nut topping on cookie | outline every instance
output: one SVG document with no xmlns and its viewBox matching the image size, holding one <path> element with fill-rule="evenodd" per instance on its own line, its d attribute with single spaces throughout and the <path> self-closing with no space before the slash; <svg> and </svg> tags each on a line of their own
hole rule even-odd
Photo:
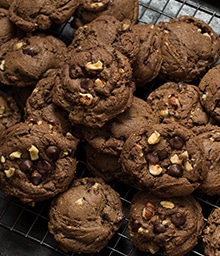
<svg viewBox="0 0 220 256">
<path fill-rule="evenodd" d="M 167 209 L 172 209 L 176 206 L 170 201 L 161 201 L 160 204 L 161 206 Z"/>
<path fill-rule="evenodd" d="M 148 143 L 151 145 L 157 144 L 160 140 L 161 134 L 156 131 L 155 131 L 149 136 L 148 141 Z"/>
<path fill-rule="evenodd" d="M 38 159 L 39 157 L 38 152 L 39 154 L 39 151 L 36 146 L 32 145 L 28 150 L 29 151 L 31 160 L 33 160 L 33 161 Z"/>
<path fill-rule="evenodd" d="M 93 100 L 93 96 L 91 94 L 87 93 L 82 93 L 78 94 L 80 95 L 80 102 L 85 105 L 89 106 L 92 102 Z"/>
<path fill-rule="evenodd" d="M 13 152 L 9 155 L 10 159 L 16 159 L 17 157 L 17 159 L 21 158 L 21 155 L 22 153 L 18 151 L 14 151 L 16 152 Z"/>
<path fill-rule="evenodd" d="M 4 171 L 4 172 L 7 178 L 8 177 L 9 178 L 13 176 L 15 172 L 15 168 L 11 167 L 9 169 L 5 170 Z"/>
<path fill-rule="evenodd" d="M 142 212 L 142 217 L 147 220 L 153 217 L 154 213 L 154 206 L 151 202 L 147 202 L 145 207 L 144 208 Z"/>
<path fill-rule="evenodd" d="M 149 164 L 149 171 L 153 176 L 157 176 L 161 174 L 163 171 L 162 167 L 161 166 L 157 164 L 153 165 L 154 164 Z"/>
<path fill-rule="evenodd" d="M 3 59 L 0 64 L 0 70 L 4 71 L 5 69 L 5 60 Z"/>
<path fill-rule="evenodd" d="M 103 69 L 103 64 L 100 60 L 95 63 L 89 62 L 85 65 L 86 70 L 91 71 L 99 71 Z"/>
</svg>

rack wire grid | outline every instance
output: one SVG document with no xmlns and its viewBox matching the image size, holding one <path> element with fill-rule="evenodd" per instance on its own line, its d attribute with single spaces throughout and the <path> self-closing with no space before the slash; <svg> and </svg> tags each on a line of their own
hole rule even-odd
<svg viewBox="0 0 220 256">
<path fill-rule="evenodd" d="M 0 252 L 0 256 L 29 255 L 36 256 L 41 256 L 78 255 L 74 253 L 66 254 L 59 250 L 58 246 L 49 233 L 47 228 L 48 218 L 48 213 L 50 205 L 50 200 L 38 203 L 33 208 L 23 204 L 18 199 L 3 195 L 0 191 L 0 237 L 1 243 Z M 194 16 L 207 22 L 215 31 L 219 36 L 220 32 L 220 8 L 210 4 L 205 4 L 205 1 L 175 0 L 139 0 L 139 23 L 150 23 L 155 24 L 161 21 L 168 21 L 172 18 L 177 17 L 181 14 Z M 152 254 L 143 253 L 137 250 L 132 244 L 128 235 L 127 222 L 127 217 L 124 223 L 110 241 L 107 247 L 102 250 L 97 256 L 105 255 L 112 256 L 149 256 Z M 130 203 L 132 198 L 137 191 L 129 186 L 116 182 L 110 184 L 120 195 L 126 217 L 128 216 Z M 205 224 L 208 217 L 215 208 L 220 206 L 220 200 L 219 196 L 209 196 L 202 194 L 195 194 L 196 199 L 199 201 L 203 209 Z M 52 27 L 50 32 L 60 38 L 68 44 L 72 39 L 75 34 L 70 21 L 64 25 L 57 27 Z M 202 238 L 199 239 L 198 245 L 186 256 L 204 256 Z M 79 162 L 77 170 L 77 177 L 87 176 L 86 168 L 82 158 Z M 159 252 L 153 255 L 158 256 L 164 255 Z"/>
</svg>

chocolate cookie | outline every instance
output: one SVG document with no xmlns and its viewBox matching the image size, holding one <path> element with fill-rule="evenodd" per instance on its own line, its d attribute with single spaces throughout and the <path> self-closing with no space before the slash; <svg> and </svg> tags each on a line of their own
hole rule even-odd
<svg viewBox="0 0 220 256">
<path fill-rule="evenodd" d="M 45 30 L 50 28 L 53 23 L 62 24 L 68 21 L 74 12 L 80 1 L 76 0 L 72 0 L 52 1 L 48 2 L 43 0 L 37 1 L 33 4 L 33 0 L 14 0 L 11 4 L 9 8 L 9 17 L 16 26 L 23 30 L 28 32 L 32 32 L 35 30 Z"/>
<path fill-rule="evenodd" d="M 36 82 L 53 70 L 57 68 L 60 64 L 63 58 L 66 48 L 65 44 L 60 40 L 51 35 L 41 34 L 34 35 L 27 35 L 22 38 L 18 38 L 12 39 L 5 43 L 0 47 L 0 82 L 7 85 L 20 87 L 27 86 L 35 86 Z"/>
<path fill-rule="evenodd" d="M 84 139 L 91 145 L 96 149 L 101 152 L 113 155 L 119 156 L 123 147 L 124 143 L 131 133 L 133 133 L 138 129 L 144 128 L 150 126 L 154 124 L 159 123 L 159 118 L 155 117 L 151 108 L 146 101 L 134 96 L 132 105 L 128 108 L 125 111 L 106 123 L 104 126 L 98 129 L 96 128 L 86 128 L 82 129 L 84 135 Z"/>
<path fill-rule="evenodd" d="M 219 75 L 220 69 L 220 64 L 216 66 L 211 68 L 202 78 L 199 84 L 199 88 L 202 92 L 200 97 L 201 103 L 204 107 L 207 113 L 215 119 L 215 120 L 220 121 L 220 110 L 219 106 L 220 90 L 220 73 Z"/>
<path fill-rule="evenodd" d="M 11 39 L 16 35 L 16 30 L 17 30 L 15 25 L 9 20 L 8 15 L 8 10 L 5 9 L 0 7 L 0 28 L 1 26 L 0 35 L 0 46 Z"/>
<path fill-rule="evenodd" d="M 13 97 L 6 93 L 2 91 L 0 91 L 0 133 L 1 135 L 3 131 L 12 126 L 15 124 L 20 122 L 22 117 L 17 104 Z"/>
<path fill-rule="evenodd" d="M 59 195 L 52 200 L 52 202 L 49 214 L 49 221 L 48 225 L 49 231 L 62 249 L 67 252 L 88 253 L 96 253 L 103 249 L 108 243 L 122 223 L 124 216 L 122 209 L 122 206 L 119 195 L 108 185 L 104 183 L 102 179 L 96 178 L 82 178 L 80 179 L 76 179 L 66 192 Z"/>
<path fill-rule="evenodd" d="M 198 138 L 203 142 L 206 158 L 206 163 L 208 170 L 207 176 L 205 180 L 203 181 L 199 187 L 200 191 L 209 195 L 220 195 L 220 169 L 219 165 L 220 161 L 220 127 L 216 125 L 212 125 L 211 124 L 198 128 L 194 128 L 193 131 L 197 134 Z"/>
<path fill-rule="evenodd" d="M 42 120 L 43 120 L 54 126 L 56 126 L 58 131 L 64 134 L 69 131 L 71 131 L 72 126 L 68 119 L 68 112 L 63 109 L 55 104 L 52 100 L 52 93 L 51 93 L 54 83 L 56 72 L 55 72 L 46 78 L 42 78 L 36 85 L 30 96 L 27 98 L 25 106 L 25 120 L 31 121 L 37 123 Z"/>
<path fill-rule="evenodd" d="M 206 256 L 217 255 L 219 254 L 219 249 L 220 239 L 219 235 L 220 231 L 220 208 L 217 208 L 213 210 L 213 211 L 209 216 L 207 220 L 207 222 L 203 232 L 204 251 L 204 252 Z"/>
<path fill-rule="evenodd" d="M 53 101 L 70 113 L 69 118 L 73 125 L 82 124 L 91 127 L 101 127 L 109 120 L 121 113 L 132 104 L 134 87 L 134 83 L 132 81 L 132 70 L 128 60 L 125 56 L 115 49 L 109 46 L 102 46 L 83 51 L 74 50 L 69 53 L 64 64 L 60 69 L 53 90 Z"/>
<path fill-rule="evenodd" d="M 57 129 L 43 122 L 38 124 L 24 123 L 18 123 L 8 129 L 2 136 L 2 142 L 0 152 L 0 185 L 1 189 L 5 194 L 17 197 L 23 202 L 33 206 L 36 202 L 45 200 L 52 197 L 61 192 L 65 191 L 74 177 L 76 168 L 76 160 L 74 155 L 78 142 L 69 132 L 65 136 L 55 130 Z"/>
<path fill-rule="evenodd" d="M 174 122 L 166 124 L 158 124 L 151 127 L 147 127 L 143 130 L 137 131 L 131 134 L 125 142 L 120 158 L 122 165 L 124 171 L 138 180 L 149 191 L 157 195 L 162 197 L 181 196 L 185 196 L 190 194 L 197 189 L 201 182 L 206 178 L 207 172 L 207 167 L 205 164 L 205 155 L 203 145 L 196 135 L 189 129 Z"/>
<path fill-rule="evenodd" d="M 160 75 L 167 78 L 177 81 L 190 82 L 194 80 L 198 80 L 207 70 L 213 64 L 219 60 L 220 44 L 220 40 L 218 36 L 208 24 L 203 21 L 191 16 L 179 16 L 181 17 L 172 19 L 168 22 L 163 22 L 158 25 L 163 29 L 162 46 L 162 52 L 163 60 Z"/>
<path fill-rule="evenodd" d="M 74 21 L 73 26 L 77 28 L 78 27 L 82 26 L 90 22 L 99 16 L 104 15 L 111 15 L 118 19 L 120 21 L 122 21 L 130 24 L 134 24 L 137 22 L 138 16 L 139 11 L 138 2 L 137 0 L 103 0 L 96 2 L 98 1 L 90 0 L 82 0 L 80 5 L 76 8 L 76 10 L 74 14 Z"/>
<path fill-rule="evenodd" d="M 161 122 L 170 122 L 175 121 L 189 128 L 205 125 L 211 121 L 205 110 L 201 104 L 200 99 L 201 95 L 201 91 L 199 90 L 198 86 L 184 83 L 180 82 L 179 83 L 171 82 L 166 82 L 151 92 L 146 99 L 148 103 L 155 115 L 159 117 Z"/>
<path fill-rule="evenodd" d="M 85 50 L 91 48 L 95 46 L 104 45 L 109 45 L 119 50 L 123 54 L 128 57 L 131 63 L 135 60 L 139 49 L 139 41 L 137 35 L 133 31 L 130 25 L 125 23 L 118 20 L 113 16 L 109 15 L 101 15 L 89 23 L 85 25 L 80 27 L 75 31 L 74 36 L 72 43 L 68 47 L 68 49 L 79 48 Z"/>
<path fill-rule="evenodd" d="M 148 193 L 144 189 L 133 196 L 133 198 L 130 207 L 130 212 L 128 218 L 128 227 L 131 240 L 138 249 L 144 252 L 148 252 L 154 254 L 159 251 L 163 253 L 164 256 L 171 256 L 186 255 L 198 242 L 198 240 L 202 232 L 204 222 L 202 213 L 202 209 L 199 203 L 192 196 L 182 197 L 170 197 L 165 200 L 159 197 L 154 196 Z"/>
<path fill-rule="evenodd" d="M 14 0 L 0 0 L 0 7 L 2 7 L 6 9 L 8 9 L 11 4 L 13 1 Z"/>
<path fill-rule="evenodd" d="M 156 77 L 157 77 L 160 71 L 162 62 L 161 43 L 162 45 L 162 33 L 159 27 L 152 24 L 137 24 L 133 26 L 133 30 L 136 34 L 137 38 L 138 38 L 140 43 L 138 52 L 135 60 L 132 66 L 133 68 L 133 77 L 137 87 L 142 86 L 151 81 Z"/>
</svg>

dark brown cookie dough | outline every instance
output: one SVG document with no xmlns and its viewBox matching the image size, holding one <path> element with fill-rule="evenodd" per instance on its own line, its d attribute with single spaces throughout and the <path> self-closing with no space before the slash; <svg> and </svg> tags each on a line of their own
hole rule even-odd
<svg viewBox="0 0 220 256">
<path fill-rule="evenodd" d="M 37 123 L 42 120 L 47 122 L 52 125 L 57 127 L 58 131 L 64 134 L 69 131 L 71 131 L 72 126 L 68 119 L 68 112 L 63 109 L 55 104 L 52 100 L 52 91 L 54 84 L 56 72 L 55 72 L 46 78 L 42 78 L 36 85 L 30 96 L 27 98 L 25 106 L 25 120 L 31 121 Z"/>
<path fill-rule="evenodd" d="M 219 208 L 215 208 L 208 217 L 206 225 L 203 232 L 204 251 L 204 252 L 206 256 L 217 255 L 215 256 L 219 255 L 219 249 L 220 239 L 219 235 L 220 231 L 220 210 Z"/>
<path fill-rule="evenodd" d="M 201 93 L 198 86 L 181 82 L 177 83 L 173 82 L 167 82 L 152 91 L 148 96 L 146 100 L 154 113 L 156 115 L 159 117 L 161 122 L 170 122 L 175 121 L 189 128 L 205 125 L 211 121 L 200 101 Z"/>
<path fill-rule="evenodd" d="M 90 22 L 99 16 L 104 15 L 111 15 L 118 19 L 120 21 L 122 21 L 130 24 L 134 24 L 137 22 L 139 10 L 138 1 L 136 0 L 103 0 L 99 1 L 95 0 L 82 0 L 81 3 L 76 10 L 74 14 L 74 21 L 73 26 L 75 27 L 79 27 Z"/>
<path fill-rule="evenodd" d="M 137 193 L 133 198 L 130 207 L 130 211 L 128 219 L 128 227 L 131 240 L 138 249 L 144 252 L 149 252 L 153 254 L 157 253 L 158 251 L 163 252 L 163 255 L 168 256 L 186 255 L 198 242 L 198 240 L 202 232 L 204 220 L 203 221 L 202 209 L 199 203 L 192 196 L 182 197 L 170 197 L 165 200 L 161 198 L 153 196 L 147 193 L 148 192 L 144 190 Z"/>
<path fill-rule="evenodd" d="M 104 44 L 105 45 L 109 45 L 119 50 L 123 54 L 128 57 L 131 63 L 134 61 L 138 52 L 139 48 L 139 41 L 137 36 L 132 29 L 130 25 L 125 23 L 118 20 L 113 16 L 109 15 L 101 15 L 89 23 L 85 25 L 80 27 L 75 31 L 73 40 L 70 46 L 68 46 L 68 49 L 77 48 L 83 49 L 87 49 Z"/>
<path fill-rule="evenodd" d="M 80 1 L 76 0 L 57 0 L 49 1 L 39 0 L 34 2 L 34 5 L 32 0 L 14 0 L 11 4 L 9 8 L 9 17 L 16 26 L 23 30 L 28 32 L 32 32 L 35 30 L 45 30 L 50 28 L 53 23 L 62 24 L 68 21 L 74 12 Z"/>
<path fill-rule="evenodd" d="M 139 98 L 134 96 L 132 105 L 123 112 L 108 122 L 102 127 L 97 129 L 98 128 L 86 128 L 82 129 L 84 135 L 84 139 L 91 145 L 99 151 L 105 153 L 113 155 L 119 156 L 123 147 L 124 143 L 131 133 L 135 132 L 138 129 L 144 128 L 154 124 L 159 123 L 159 117 L 154 116 L 153 112 L 147 102 Z"/>
<path fill-rule="evenodd" d="M 8 15 L 8 10 L 5 9 L 0 7 L 0 29 L 1 27 L 0 34 L 0 46 L 4 43 L 8 41 L 13 38 L 16 34 L 17 29 L 15 25 L 9 20 Z"/>
<path fill-rule="evenodd" d="M 8 9 L 11 4 L 13 1 L 14 0 L 0 0 L 0 7 L 2 7 L 6 9 Z"/>
<path fill-rule="evenodd" d="M 83 51 L 71 51 L 67 57 L 65 62 L 59 71 L 53 91 L 53 101 L 70 113 L 69 118 L 73 125 L 82 124 L 91 127 L 101 127 L 109 120 L 121 113 L 132 104 L 134 87 L 134 83 L 132 81 L 132 70 L 128 60 L 125 56 L 115 49 L 109 46 L 102 46 Z"/>
<path fill-rule="evenodd" d="M 2 91 L 0 91 L 0 133 L 1 135 L 3 131 L 17 123 L 19 123 L 21 120 L 21 114 L 20 112 L 17 104 L 13 97 Z M 1 141 L 2 143 L 2 138 Z"/>
<path fill-rule="evenodd" d="M 75 153 L 78 142 L 69 132 L 65 136 L 57 132 L 56 127 L 53 130 L 52 126 L 42 122 L 38 124 L 24 123 L 19 123 L 11 127 L 3 134 L 0 152 L 0 185 L 1 189 L 5 194 L 17 197 L 23 202 L 32 205 L 36 202 L 45 200 L 52 197 L 61 192 L 65 191 L 68 187 L 75 175 L 76 165 Z"/>
<path fill-rule="evenodd" d="M 202 126 L 204 127 L 194 128 L 193 130 L 201 141 L 203 143 L 206 157 L 206 161 L 205 164 L 207 165 L 208 171 L 206 179 L 201 183 L 198 189 L 202 192 L 207 194 L 210 195 L 220 195 L 220 164 L 219 166 L 220 160 L 220 128 L 218 125 L 214 125 L 208 124 L 210 125 Z"/>
<path fill-rule="evenodd" d="M 162 32 L 159 27 L 152 24 L 137 24 L 133 26 L 133 30 L 136 34 L 137 38 L 138 38 L 140 43 L 138 52 L 135 60 L 132 66 L 133 68 L 133 77 L 137 87 L 142 86 L 151 81 L 156 77 L 157 77 L 160 71 L 162 62 L 161 43 L 162 45 Z"/>
<path fill-rule="evenodd" d="M 188 16 L 179 16 L 181 17 L 172 19 L 168 22 L 163 22 L 158 25 L 163 29 L 162 46 L 162 52 L 163 60 L 160 74 L 162 78 L 163 77 L 169 78 L 171 80 L 179 81 L 190 82 L 194 80 L 198 80 L 207 70 L 213 64 L 219 60 L 220 44 L 220 40 L 218 36 L 210 26 L 205 22 L 194 17 Z"/>
<path fill-rule="evenodd" d="M 214 118 L 215 120 L 220 121 L 220 109 L 219 105 L 220 91 L 220 64 L 216 66 L 211 68 L 202 78 L 199 84 L 199 88 L 201 92 L 202 92 L 200 97 L 201 103 L 204 107 L 208 114 Z"/>
<path fill-rule="evenodd" d="M 121 163 L 124 171 L 138 180 L 149 191 L 161 197 L 180 196 L 188 195 L 197 189 L 201 182 L 206 178 L 207 172 L 207 167 L 205 164 L 205 154 L 202 142 L 198 138 L 191 130 L 174 122 L 167 124 L 158 124 L 151 127 L 147 127 L 143 130 L 137 131 L 130 135 L 125 142 L 120 158 Z"/>
<path fill-rule="evenodd" d="M 49 214 L 49 224 L 48 222 L 49 232 L 52 234 L 62 250 L 69 252 L 86 253 L 96 253 L 103 249 L 108 243 L 122 223 L 124 216 L 119 195 L 108 185 L 104 183 L 102 179 L 98 178 L 82 178 L 80 179 L 76 179 L 67 191 L 54 198 L 52 202 Z"/>
<path fill-rule="evenodd" d="M 12 39 L 5 43 L 0 47 L 0 82 L 7 85 L 20 87 L 27 86 L 35 86 L 36 82 L 53 70 L 57 68 L 60 64 L 63 58 L 66 48 L 65 44 L 60 40 L 51 35 L 41 34 L 36 34 L 34 35 L 27 35 L 21 38 Z"/>
</svg>

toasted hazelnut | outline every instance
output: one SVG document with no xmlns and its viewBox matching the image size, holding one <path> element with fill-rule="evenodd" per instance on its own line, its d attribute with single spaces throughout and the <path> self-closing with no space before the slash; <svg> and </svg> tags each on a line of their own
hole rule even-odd
<svg viewBox="0 0 220 256">
<path fill-rule="evenodd" d="M 3 59 L 0 64 L 0 70 L 4 71 L 5 69 L 5 60 Z"/>
<path fill-rule="evenodd" d="M 1 164 L 2 163 L 5 163 L 6 160 L 4 156 L 2 155 L 0 159 Z"/>
<path fill-rule="evenodd" d="M 173 154 L 175 155 L 171 156 L 170 160 L 172 164 L 181 164 L 182 162 L 182 161 L 177 154 Z"/>
<path fill-rule="evenodd" d="M 39 154 L 38 156 L 39 150 L 37 148 L 37 146 L 36 148 L 33 144 L 28 150 L 30 155 L 31 160 L 34 160 L 32 161 L 39 159 Z"/>
<path fill-rule="evenodd" d="M 193 168 L 189 161 L 186 161 L 185 163 L 185 167 L 187 171 L 192 171 L 193 169 Z"/>
<path fill-rule="evenodd" d="M 142 234 L 147 233 L 149 233 L 149 230 L 145 229 L 142 227 L 141 226 L 138 230 L 138 233 Z"/>
<path fill-rule="evenodd" d="M 78 94 L 80 95 L 80 102 L 85 105 L 89 106 L 92 102 L 93 100 L 93 96 L 91 94 L 87 93 L 82 93 Z"/>
<path fill-rule="evenodd" d="M 126 31 L 130 26 L 130 24 L 126 23 L 125 22 L 122 26 L 123 31 Z"/>
<path fill-rule="evenodd" d="M 142 213 L 142 217 L 147 220 L 152 218 L 154 214 L 154 206 L 151 202 L 147 202 L 145 207 L 143 209 Z"/>
<path fill-rule="evenodd" d="M 23 47 L 24 46 L 24 42 L 19 42 L 14 45 L 14 49 L 17 50 Z"/>
<path fill-rule="evenodd" d="M 90 6 L 92 9 L 96 8 L 94 9 L 99 8 L 104 6 L 104 3 L 100 2 L 93 2 L 95 3 L 91 3 Z"/>
<path fill-rule="evenodd" d="M 100 184 L 96 182 L 92 187 L 95 189 L 97 189 L 99 185 Z"/>
<path fill-rule="evenodd" d="M 161 206 L 167 209 L 173 209 L 175 207 L 174 203 L 173 203 L 170 201 L 161 201 L 160 204 Z"/>
<path fill-rule="evenodd" d="M 202 34 L 204 35 L 202 36 L 205 36 L 209 38 L 211 41 L 211 37 L 207 32 Z"/>
<path fill-rule="evenodd" d="M 5 107 L 4 106 L 0 106 L 0 116 L 2 116 L 3 115 L 5 111 Z"/>
<path fill-rule="evenodd" d="M 185 151 L 180 154 L 180 155 L 182 159 L 189 159 L 189 156 L 188 151 Z"/>
<path fill-rule="evenodd" d="M 169 110 L 167 109 L 163 109 L 159 111 L 159 115 L 164 118 L 169 116 Z"/>
<path fill-rule="evenodd" d="M 83 204 L 83 198 L 79 198 L 79 199 L 75 201 L 75 204 L 79 206 L 82 206 Z"/>
<path fill-rule="evenodd" d="M 23 154 L 19 151 L 14 151 L 16 152 L 12 152 L 9 156 L 11 160 L 16 159 L 17 157 L 17 159 L 21 158 L 21 154 Z"/>
<path fill-rule="evenodd" d="M 175 96 L 171 95 L 168 97 L 168 104 L 170 105 L 175 109 L 176 109 L 180 106 L 180 102 L 179 101 Z"/>
<path fill-rule="evenodd" d="M 106 84 L 100 79 L 98 77 L 95 81 L 95 85 L 99 87 L 104 88 Z"/>
<path fill-rule="evenodd" d="M 95 62 L 97 63 L 88 62 L 85 66 L 86 70 L 91 71 L 98 71 L 103 69 L 103 63 L 100 61 Z"/>
<path fill-rule="evenodd" d="M 157 144 L 160 140 L 160 136 L 161 137 L 159 132 L 155 131 L 149 136 L 148 141 L 148 143 L 151 145 Z"/>
<path fill-rule="evenodd" d="M 154 164 L 153 166 L 153 164 L 149 164 L 149 170 L 150 174 L 154 175 L 152 176 L 157 176 L 161 174 L 163 171 L 162 167 L 158 164 Z"/>
<path fill-rule="evenodd" d="M 15 168 L 11 167 L 9 169 L 5 170 L 4 171 L 4 172 L 7 178 L 8 177 L 9 178 L 13 176 L 15 172 Z"/>
</svg>

